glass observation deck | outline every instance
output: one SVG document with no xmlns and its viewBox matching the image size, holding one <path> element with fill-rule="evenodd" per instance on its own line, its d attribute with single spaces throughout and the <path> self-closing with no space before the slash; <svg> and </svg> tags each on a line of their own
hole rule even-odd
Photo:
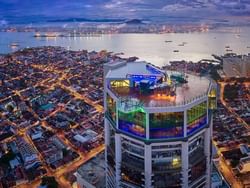
<svg viewBox="0 0 250 188">
<path fill-rule="evenodd" d="M 214 89 L 211 81 L 207 78 L 193 75 L 176 72 L 164 71 L 146 63 L 136 62 L 134 63 L 127 63 L 123 66 L 113 69 L 108 72 L 106 77 L 107 89 L 107 112 L 110 117 L 109 118 L 115 123 L 117 128 L 131 135 L 144 139 L 165 139 L 182 138 L 191 135 L 208 124 L 208 108 L 214 109 L 216 106 L 216 89 Z M 167 111 L 170 106 L 171 110 Z M 187 122 L 183 122 L 185 118 Z M 110 96 L 114 96 L 114 99 Z"/>
<path fill-rule="evenodd" d="M 109 89 L 119 98 L 124 98 L 126 97 L 132 99 L 132 98 L 136 99 L 142 103 L 146 107 L 161 107 L 176 106 L 183 105 L 190 102 L 194 100 L 208 95 L 209 85 L 210 87 L 210 82 L 207 78 L 199 77 L 192 75 L 187 75 L 187 83 L 183 83 L 169 84 L 166 82 L 173 82 L 171 81 L 161 81 L 154 85 L 151 80 L 142 80 L 138 82 L 129 83 L 133 85 L 117 87 L 112 84 L 109 85 Z"/>
<path fill-rule="evenodd" d="M 119 129 L 120 129 L 133 134 L 137 136 L 144 137 L 145 139 L 146 135 L 146 114 L 143 108 L 142 109 L 142 104 L 137 99 L 133 99 L 129 100 L 128 99 L 124 99 L 119 102 L 118 115 L 118 125 Z"/>
</svg>

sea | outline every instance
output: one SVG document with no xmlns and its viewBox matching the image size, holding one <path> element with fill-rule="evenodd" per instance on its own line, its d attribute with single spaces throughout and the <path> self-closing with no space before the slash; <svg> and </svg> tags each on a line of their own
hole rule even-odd
<svg viewBox="0 0 250 188">
<path fill-rule="evenodd" d="M 42 37 L 38 38 L 34 37 L 35 33 L 31 32 L 0 32 L 0 54 L 5 54 L 13 52 L 22 48 L 42 46 L 62 46 L 69 50 L 81 50 L 96 51 L 105 50 L 117 53 L 124 53 L 123 57 L 135 56 L 142 60 L 147 61 L 159 66 L 163 66 L 167 64 L 171 61 L 176 61 L 183 60 L 197 62 L 203 59 L 213 59 L 212 54 L 219 55 L 224 55 L 225 53 L 250 54 L 250 27 L 242 27 L 240 28 L 224 28 L 217 30 L 213 30 L 205 32 L 179 33 L 153 34 L 108 34 L 77 37 Z M 17 45 L 11 45 L 13 44 L 19 44 Z"/>
</svg>

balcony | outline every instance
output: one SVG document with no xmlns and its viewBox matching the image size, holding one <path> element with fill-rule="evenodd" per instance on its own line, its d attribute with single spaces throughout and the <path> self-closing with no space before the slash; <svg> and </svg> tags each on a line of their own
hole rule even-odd
<svg viewBox="0 0 250 188">
<path fill-rule="evenodd" d="M 200 147 L 198 148 L 192 152 L 189 156 L 189 166 L 193 166 L 200 162 L 204 160 L 205 161 L 206 161 L 206 157 L 204 153 L 204 148 L 202 147 Z"/>
<path fill-rule="evenodd" d="M 124 152 L 122 155 L 122 159 L 121 166 L 127 167 L 132 169 L 136 169 L 140 171 L 140 172 L 144 172 L 144 160 L 143 160 L 139 158 Z"/>
<path fill-rule="evenodd" d="M 134 146 L 123 143 L 122 145 L 123 149 L 129 151 L 127 152 L 133 153 L 140 156 L 144 156 L 144 149 L 138 148 Z"/>
</svg>

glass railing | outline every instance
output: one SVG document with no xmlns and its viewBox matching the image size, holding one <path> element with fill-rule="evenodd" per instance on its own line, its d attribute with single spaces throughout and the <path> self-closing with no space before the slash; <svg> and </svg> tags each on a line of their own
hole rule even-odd
<svg viewBox="0 0 250 188">
<path fill-rule="evenodd" d="M 121 165 L 124 166 L 130 167 L 131 169 L 135 168 L 136 169 L 140 169 L 142 173 L 143 171 L 144 173 L 144 160 L 143 160 L 139 158 L 129 154 L 125 152 L 122 155 L 122 160 Z"/>
</svg>

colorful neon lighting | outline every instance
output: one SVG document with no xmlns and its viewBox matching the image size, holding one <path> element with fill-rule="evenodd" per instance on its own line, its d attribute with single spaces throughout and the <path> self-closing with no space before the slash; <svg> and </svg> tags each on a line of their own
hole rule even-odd
<svg viewBox="0 0 250 188">
<path fill-rule="evenodd" d="M 142 127 L 133 123 L 127 121 L 121 120 L 119 118 L 119 129 L 132 134 L 137 136 L 145 138 L 146 134 L 145 136 L 145 129 Z"/>
<path fill-rule="evenodd" d="M 173 127 L 171 128 L 150 128 L 150 139 L 154 139 L 169 138 L 176 138 L 183 137 L 183 128 L 181 127 Z"/>
<path fill-rule="evenodd" d="M 184 126 L 184 113 L 182 112 L 173 112 L 175 113 L 170 112 L 166 112 L 164 113 L 153 113 L 149 115 L 150 137 L 150 139 L 154 139 L 171 138 L 176 138 L 183 137 L 184 135 L 183 124 Z"/>
<path fill-rule="evenodd" d="M 142 75 L 136 74 L 128 74 L 127 77 L 131 78 L 133 80 L 142 80 L 146 79 L 151 80 L 156 80 L 157 78 L 157 76 L 153 75 L 146 75 L 140 74 Z"/>
<path fill-rule="evenodd" d="M 188 123 L 187 129 L 187 133 L 188 135 L 199 129 L 207 124 L 207 117 L 206 115 L 194 121 L 193 123 L 189 124 Z"/>
<path fill-rule="evenodd" d="M 141 108 L 137 108 L 136 110 L 131 111 L 127 113 L 123 112 L 119 110 L 118 117 L 118 125 L 119 129 L 137 136 L 145 138 L 146 134 L 145 132 L 146 122 L 146 114 L 142 111 L 145 111 Z"/>
</svg>

